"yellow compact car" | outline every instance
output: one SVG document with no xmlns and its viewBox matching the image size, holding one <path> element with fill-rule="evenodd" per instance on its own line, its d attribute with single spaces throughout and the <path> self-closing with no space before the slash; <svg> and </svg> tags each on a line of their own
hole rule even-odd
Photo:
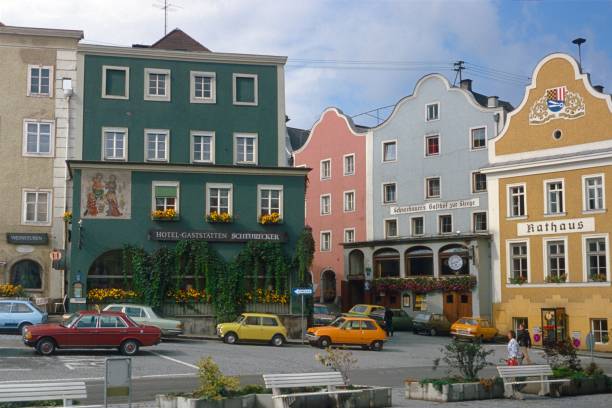
<svg viewBox="0 0 612 408">
<path fill-rule="evenodd" d="M 464 317 L 461 318 L 451 325 L 450 335 L 454 338 L 486 341 L 494 339 L 498 332 L 496 328 L 493 327 L 488 319 L 477 317 Z"/>
<path fill-rule="evenodd" d="M 384 341 L 387 340 L 386 333 L 374 320 L 366 317 L 360 317 L 344 316 L 338 318 L 327 326 L 313 327 L 308 329 L 306 337 L 311 345 L 326 348 L 333 344 L 354 345 L 359 345 L 363 348 L 378 351 L 382 350 Z"/>
<path fill-rule="evenodd" d="M 346 313 L 343 315 L 348 316 L 364 316 L 373 318 L 377 321 L 379 316 L 384 316 L 385 308 L 382 306 L 366 304 L 356 304 Z"/>
<path fill-rule="evenodd" d="M 275 346 L 281 346 L 286 342 L 287 336 L 287 330 L 276 315 L 259 313 L 243 313 L 234 322 L 217 324 L 216 333 L 225 343 L 234 344 L 239 341 L 268 342 Z"/>
</svg>

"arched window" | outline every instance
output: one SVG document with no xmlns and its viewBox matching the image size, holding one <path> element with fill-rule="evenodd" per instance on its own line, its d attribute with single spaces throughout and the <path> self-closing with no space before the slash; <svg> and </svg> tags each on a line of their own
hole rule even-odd
<svg viewBox="0 0 612 408">
<path fill-rule="evenodd" d="M 11 269 L 11 284 L 20 285 L 26 289 L 42 289 L 42 267 L 36 262 L 32 260 L 22 260 L 14 264 Z"/>
<path fill-rule="evenodd" d="M 374 278 L 393 277 L 400 277 L 400 255 L 397 250 L 390 248 L 383 248 L 374 253 Z"/>
<path fill-rule="evenodd" d="M 330 270 L 326 270 L 321 274 L 322 290 L 322 301 L 325 303 L 330 303 L 335 301 L 336 295 L 336 276 L 334 271 Z"/>
<path fill-rule="evenodd" d="M 124 277 L 122 263 L 122 250 L 111 250 L 99 256 L 91 265 L 87 277 L 87 290 L 95 288 L 122 288 L 127 289 L 124 283 L 126 279 Z M 131 281 L 131 276 L 127 276 L 127 280 Z"/>
<path fill-rule="evenodd" d="M 407 276 L 434 276 L 433 265 L 433 252 L 429 247 L 423 246 L 415 246 L 407 250 L 405 254 L 406 270 Z"/>
<path fill-rule="evenodd" d="M 465 275 L 469 274 L 469 252 L 466 246 L 458 244 L 452 244 L 444 246 L 440 249 L 439 254 L 440 269 L 441 275 L 457 275 L 455 274 Z M 455 269 L 451 268 L 449 261 L 455 266 Z M 460 258 L 461 262 L 457 262 Z M 452 261 L 457 261 L 453 263 Z"/>
<path fill-rule="evenodd" d="M 365 271 L 364 268 L 364 255 L 362 251 L 356 249 L 349 252 L 349 275 L 354 277 L 359 276 L 364 276 Z"/>
</svg>

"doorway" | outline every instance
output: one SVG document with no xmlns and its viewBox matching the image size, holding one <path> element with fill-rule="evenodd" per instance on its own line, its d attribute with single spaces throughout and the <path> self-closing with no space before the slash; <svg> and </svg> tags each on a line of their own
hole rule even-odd
<svg viewBox="0 0 612 408">
<path fill-rule="evenodd" d="M 326 270 L 322 273 L 321 282 L 322 284 L 321 299 L 323 303 L 332 303 L 335 301 L 337 292 L 336 289 L 336 276 L 334 271 L 330 270 Z"/>
<path fill-rule="evenodd" d="M 567 316 L 565 312 L 565 308 L 541 308 L 542 328 L 542 341 L 544 345 L 553 345 L 559 342 L 567 339 Z"/>
<path fill-rule="evenodd" d="M 443 292 L 443 312 L 446 318 L 452 323 L 456 322 L 461 317 L 472 317 L 472 293 L 447 292 Z"/>
</svg>

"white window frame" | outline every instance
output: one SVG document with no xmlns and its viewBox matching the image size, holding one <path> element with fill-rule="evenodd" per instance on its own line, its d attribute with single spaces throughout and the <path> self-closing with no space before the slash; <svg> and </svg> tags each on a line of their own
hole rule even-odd
<svg viewBox="0 0 612 408">
<path fill-rule="evenodd" d="M 389 140 L 381 141 L 381 162 L 384 163 L 392 163 L 397 162 L 398 156 L 398 144 L 397 139 L 392 139 L 394 140 Z M 385 145 L 387 145 L 388 144 L 395 144 L 395 159 L 393 160 L 385 160 Z"/>
<path fill-rule="evenodd" d="M 112 127 L 102 127 L 101 138 L 101 160 L 106 161 L 127 161 L 128 157 L 128 128 Z M 124 140 L 123 157 L 119 158 L 106 158 L 105 155 L 106 148 L 105 141 L 105 136 L 106 132 L 123 133 L 124 135 Z"/>
<path fill-rule="evenodd" d="M 351 153 L 343 156 L 343 175 L 346 176 L 351 176 L 355 175 L 355 153 Z M 352 172 L 348 172 L 346 163 L 347 165 L 346 159 L 352 156 L 352 160 L 353 166 Z"/>
<path fill-rule="evenodd" d="M 568 240 L 567 236 L 560 236 L 556 237 L 546 237 L 542 239 L 543 258 L 544 272 L 544 279 L 550 276 L 549 264 L 548 259 L 548 243 L 556 241 L 563 241 L 564 245 L 565 270 L 566 282 L 570 282 L 570 272 L 569 253 Z"/>
<path fill-rule="evenodd" d="M 169 162 L 170 154 L 170 131 L 167 129 L 144 129 L 144 157 L 146 162 Z M 153 159 L 148 157 L 148 133 L 164 134 L 166 135 L 165 142 L 166 140 L 165 147 L 165 158 L 161 159 L 153 158 Z"/>
<path fill-rule="evenodd" d="M 149 101 L 158 101 L 169 102 L 171 99 L 171 70 L 167 69 L 153 68 L 144 68 L 144 100 Z M 159 74 L 167 76 L 164 87 L 165 91 L 165 95 L 162 96 L 158 95 L 153 95 L 149 94 L 149 74 Z"/>
<path fill-rule="evenodd" d="M 154 212 L 156 209 L 156 203 L 155 188 L 159 186 L 160 187 L 176 187 L 175 210 L 177 215 L 181 214 L 180 213 L 180 181 L 168 181 L 154 180 L 151 184 L 151 212 Z"/>
<path fill-rule="evenodd" d="M 356 210 L 356 190 L 349 190 L 343 192 L 343 210 L 345 213 L 348 212 L 355 212 Z M 347 209 L 347 202 L 348 204 L 347 198 L 351 193 L 353 197 L 353 202 L 352 209 Z"/>
<path fill-rule="evenodd" d="M 323 216 L 327 216 L 332 214 L 332 195 L 329 193 L 325 194 L 322 194 L 321 193 L 319 202 L 320 206 L 320 215 Z M 329 212 L 325 213 L 323 211 L 323 199 L 324 197 L 328 197 L 329 199 Z"/>
<path fill-rule="evenodd" d="M 102 80 L 101 97 L 105 99 L 110 99 L 129 100 L 129 79 L 130 67 L 120 66 L 102 65 Z M 107 70 L 125 71 L 125 83 L 124 96 L 110 95 L 106 94 Z"/>
<path fill-rule="evenodd" d="M 27 68 L 27 86 L 26 95 L 30 97 L 37 97 L 52 98 L 54 94 L 54 83 L 55 79 L 54 74 L 54 67 L 51 65 L 44 65 L 30 64 Z M 49 94 L 37 93 L 31 93 L 31 86 L 32 82 L 31 73 L 32 68 L 45 69 L 49 69 Z"/>
<path fill-rule="evenodd" d="M 512 267 L 511 244 L 526 244 L 527 252 L 527 283 L 531 283 L 531 258 L 530 243 L 530 239 L 526 238 L 527 239 L 512 239 L 506 240 L 506 282 L 510 283 Z"/>
<path fill-rule="evenodd" d="M 196 163 L 215 164 L 215 131 L 190 130 L 190 153 L 191 163 Z M 211 137 L 210 160 L 196 160 L 195 155 L 195 138 L 200 136 L 207 137 Z"/>
<path fill-rule="evenodd" d="M 232 85 L 233 105 L 244 106 L 258 106 L 258 74 L 237 73 L 233 73 L 232 78 Z M 236 78 L 254 78 L 254 102 L 243 102 L 237 101 L 236 96 Z"/>
<path fill-rule="evenodd" d="M 21 209 L 22 213 L 21 218 L 21 225 L 40 226 L 51 226 L 53 218 L 53 212 L 52 214 L 53 204 L 53 189 L 43 189 L 24 188 L 22 191 L 22 204 Z M 43 222 L 37 221 L 27 221 L 27 193 L 46 193 L 48 198 L 47 201 L 47 221 Z"/>
<path fill-rule="evenodd" d="M 385 239 L 394 238 L 398 238 L 400 235 L 400 226 L 397 217 L 392 217 L 388 218 L 384 218 L 383 221 L 383 235 Z M 395 221 L 396 229 L 396 235 L 388 235 L 387 232 L 387 223 L 390 221 Z"/>
<path fill-rule="evenodd" d="M 453 215 L 450 213 L 445 213 L 441 214 L 437 214 L 437 226 L 438 234 L 441 235 L 446 235 L 453 234 L 454 232 L 454 222 Z M 451 231 L 449 232 L 443 232 L 442 229 L 442 225 L 441 221 L 443 216 L 450 216 L 451 218 Z"/>
<path fill-rule="evenodd" d="M 430 177 L 425 177 L 424 182 L 424 194 L 425 200 L 441 199 L 442 195 L 442 186 L 441 177 L 439 176 L 428 176 Z M 429 196 L 428 181 L 434 179 L 438 179 L 439 181 L 439 195 L 437 196 Z"/>
<path fill-rule="evenodd" d="M 345 228 L 343 231 L 343 238 L 344 238 L 343 242 L 346 243 L 351 243 L 355 242 L 355 236 L 356 238 L 355 232 L 355 228 Z M 353 239 L 349 241 L 345 238 L 347 238 L 347 232 L 352 232 L 353 235 Z"/>
<path fill-rule="evenodd" d="M 410 232 L 411 236 L 424 236 L 425 234 L 425 218 L 422 214 L 417 216 L 412 216 L 409 218 L 410 226 Z M 416 234 L 414 230 L 414 220 L 419 218 L 422 220 L 423 226 L 423 232 L 420 234 Z"/>
<path fill-rule="evenodd" d="M 216 104 L 216 72 L 194 71 L 190 71 L 190 103 Z M 205 97 L 197 97 L 196 94 L 195 81 L 195 77 L 207 77 L 211 78 L 211 96 L 207 98 Z"/>
<path fill-rule="evenodd" d="M 471 212 L 471 216 L 472 232 L 477 233 L 487 232 L 489 229 L 489 218 L 488 211 L 482 210 L 478 210 Z M 477 230 L 476 227 L 476 219 L 475 221 L 476 214 L 485 214 L 486 220 L 486 227 L 488 227 L 484 230 Z"/>
<path fill-rule="evenodd" d="M 471 184 L 470 189 L 472 194 L 480 194 L 487 193 L 488 187 L 488 178 L 485 173 L 483 173 L 479 171 L 472 171 L 471 174 Z M 485 190 L 476 190 L 476 177 L 475 179 L 476 174 L 481 174 L 485 175 L 487 187 Z"/>
<path fill-rule="evenodd" d="M 433 122 L 439 120 L 440 120 L 441 115 L 440 102 L 438 101 L 434 101 L 429 103 L 425 104 L 425 117 L 424 115 L 425 122 Z M 433 105 L 437 105 L 437 118 L 433 119 L 429 119 L 428 116 L 428 107 Z"/>
<path fill-rule="evenodd" d="M 432 157 L 436 157 L 440 156 L 442 151 L 441 146 L 441 137 L 439 133 L 434 133 L 436 134 L 428 134 L 424 136 L 424 157 L 427 158 Z M 436 137 L 438 141 L 438 153 L 436 154 L 428 154 L 428 139 L 433 138 Z"/>
<path fill-rule="evenodd" d="M 515 183 L 506 185 L 506 196 L 507 214 L 507 218 L 512 219 L 526 219 L 528 215 L 527 196 L 527 187 L 526 183 Z M 514 187 L 523 187 L 523 199 L 524 215 L 512 215 L 512 201 L 511 188 Z"/>
<path fill-rule="evenodd" d="M 381 200 L 383 205 L 392 204 L 393 204 L 397 203 L 398 199 L 398 194 L 397 183 L 395 182 L 385 182 L 381 184 L 382 200 Z M 391 185 L 395 186 L 395 200 L 393 201 L 387 201 L 386 198 L 386 187 Z"/>
<path fill-rule="evenodd" d="M 22 150 L 22 156 L 27 157 L 54 157 L 55 126 L 55 122 L 51 120 L 23 119 Z M 28 124 L 50 124 L 49 145 L 49 153 L 32 153 L 27 151 L 27 130 Z"/>
<path fill-rule="evenodd" d="M 610 342 L 610 332 L 609 323 L 608 319 L 604 317 L 599 317 L 601 318 L 590 318 L 590 329 L 592 333 L 595 333 L 593 322 L 596 320 L 605 320 L 608 326 L 608 332 L 607 330 L 608 338 L 608 342 L 601 342 L 595 341 L 595 344 L 599 344 L 603 345 L 611 343 Z M 600 333 L 604 331 L 602 330 L 598 330 L 596 331 Z"/>
<path fill-rule="evenodd" d="M 320 174 L 320 180 L 331 180 L 332 176 L 332 163 L 331 158 L 327 158 L 320 161 L 320 168 L 319 166 Z M 324 164 L 325 163 L 329 162 L 329 174 L 328 176 L 324 176 L 323 168 Z"/>
<path fill-rule="evenodd" d="M 611 278 L 610 265 L 610 256 L 609 237 L 609 233 L 602 233 L 598 234 L 585 234 L 581 236 L 582 247 L 583 271 L 583 282 L 589 282 L 589 263 L 587 255 L 587 240 L 592 239 L 604 239 L 605 241 L 606 249 L 605 253 L 606 259 L 606 282 L 610 282 Z"/>
<path fill-rule="evenodd" d="M 233 213 L 233 184 L 229 183 L 205 183 L 205 191 L 206 213 L 207 215 L 211 213 L 210 202 L 210 189 L 229 189 L 228 196 L 228 213 L 231 217 Z"/>
<path fill-rule="evenodd" d="M 605 177 L 605 173 L 599 173 L 595 174 L 582 175 L 582 181 L 583 213 L 592 213 L 605 212 L 607 207 L 606 204 L 606 198 Z M 592 178 L 597 178 L 601 178 L 602 184 L 602 203 L 603 207 L 599 209 L 591 209 L 593 210 L 587 208 L 587 202 L 588 198 L 586 192 L 586 180 Z"/>
<path fill-rule="evenodd" d="M 280 192 L 279 197 L 279 218 L 283 220 L 284 212 L 284 189 L 283 185 L 257 185 L 257 219 L 259 220 L 261 213 L 261 190 L 275 190 Z"/>
<path fill-rule="evenodd" d="M 478 126 L 470 127 L 469 130 L 468 134 L 469 142 L 469 147 L 470 151 L 478 151 L 486 149 L 488 146 L 488 130 L 486 125 L 480 125 L 482 126 Z M 473 130 L 484 129 L 485 142 L 484 146 L 480 147 L 474 147 Z"/>
<path fill-rule="evenodd" d="M 330 230 L 321 230 L 319 236 L 319 246 L 320 252 L 331 252 L 332 246 L 332 231 Z M 328 248 L 324 250 L 323 243 L 323 235 L 325 234 L 329 234 Z"/>
<path fill-rule="evenodd" d="M 566 215 L 567 211 L 566 204 L 566 194 L 565 183 L 564 178 L 558 178 L 556 179 L 547 179 L 543 181 L 544 195 L 544 216 L 551 216 L 553 217 Z M 549 212 L 549 199 L 548 186 L 551 184 L 558 183 L 561 182 L 561 187 L 562 201 L 561 203 L 563 211 L 559 212 L 554 212 L 556 213 Z"/>
<path fill-rule="evenodd" d="M 233 137 L 234 145 L 233 143 L 234 159 L 234 164 L 249 165 L 258 165 L 258 133 L 234 133 Z M 253 161 L 238 161 L 238 138 L 250 138 L 254 140 L 253 147 Z"/>
</svg>

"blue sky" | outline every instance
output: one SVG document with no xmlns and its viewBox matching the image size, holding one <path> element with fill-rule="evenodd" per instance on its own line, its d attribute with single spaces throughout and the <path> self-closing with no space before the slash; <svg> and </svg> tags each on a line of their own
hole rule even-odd
<svg viewBox="0 0 612 408">
<path fill-rule="evenodd" d="M 418 78 L 430 72 L 440 72 L 453 81 L 452 63 L 457 60 L 467 61 L 464 76 L 473 79 L 476 92 L 498 95 L 518 106 L 524 94 L 524 86 L 538 61 L 550 52 L 560 51 L 577 55 L 576 47 L 570 41 L 578 36 L 588 39 L 583 48 L 583 68 L 591 74 L 592 83 L 604 85 L 609 93 L 612 89 L 612 0 L 490 0 L 209 0 L 170 0 L 179 7 L 169 14 L 169 28 L 179 27 L 214 51 L 275 54 L 289 56 L 286 74 L 287 112 L 292 126 L 309 128 L 327 106 L 335 106 L 352 115 L 390 104 L 411 93 Z M 83 29 L 86 41 L 120 45 L 154 42 L 163 35 L 163 13 L 151 5 L 157 0 L 0 0 L 0 21 L 8 25 Z M 371 124 L 363 115 L 355 120 Z"/>
</svg>

